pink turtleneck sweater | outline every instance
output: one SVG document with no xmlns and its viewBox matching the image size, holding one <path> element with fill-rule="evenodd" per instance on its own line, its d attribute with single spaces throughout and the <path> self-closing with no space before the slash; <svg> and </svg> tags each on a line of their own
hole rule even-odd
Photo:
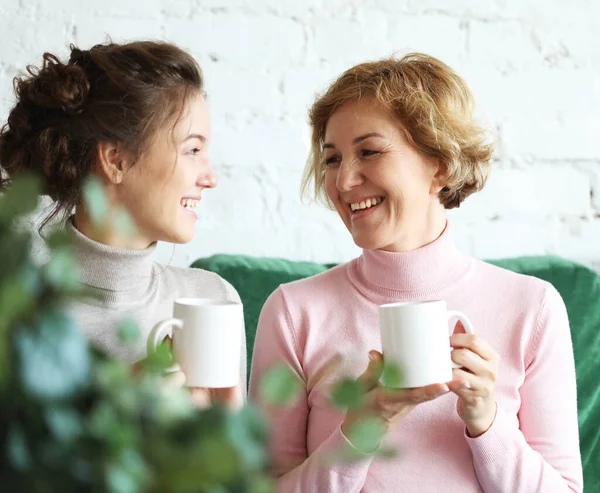
<svg viewBox="0 0 600 493">
<path fill-rule="evenodd" d="M 268 368 L 277 363 L 287 363 L 303 382 L 303 392 L 294 406 L 268 410 L 272 429 L 271 450 L 279 492 L 292 493 L 396 493 L 400 492 L 489 493 L 581 492 L 583 483 L 578 437 L 575 370 L 569 325 L 564 303 L 552 285 L 538 279 L 513 273 L 460 254 L 454 247 L 449 226 L 436 241 L 418 250 L 401 253 L 365 250 L 359 258 L 314 277 L 280 286 L 267 300 L 260 317 L 252 365 L 250 398 L 263 404 L 258 384 Z M 456 411 L 456 396 L 452 393 L 417 407 L 387 435 L 385 443 L 397 448 L 401 453 L 392 460 L 363 454 L 361 461 L 350 463 L 330 463 L 331 454 L 353 449 L 341 430 L 344 412 L 332 406 L 329 397 L 332 383 L 344 376 L 358 377 L 367 367 L 369 349 L 382 350 L 378 326 L 378 305 L 395 301 L 445 299 L 449 309 L 461 310 L 470 317 L 478 334 L 487 341 L 502 358 L 496 389 L 497 415 L 490 429 L 477 439 L 469 438 Z"/>
</svg>

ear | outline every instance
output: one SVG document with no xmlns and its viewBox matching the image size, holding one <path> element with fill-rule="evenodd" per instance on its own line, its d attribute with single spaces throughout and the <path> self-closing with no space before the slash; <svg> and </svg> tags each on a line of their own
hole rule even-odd
<svg viewBox="0 0 600 493">
<path fill-rule="evenodd" d="M 114 142 L 100 141 L 97 145 L 97 151 L 98 169 L 103 176 L 109 183 L 116 184 L 120 184 L 129 165 L 127 155 L 121 144 Z"/>
<path fill-rule="evenodd" d="M 430 189 L 430 195 L 434 195 L 437 196 L 442 190 L 446 186 L 444 180 L 444 167 L 441 163 L 437 162 L 434 165 L 435 168 L 434 175 L 432 178 Z"/>
</svg>

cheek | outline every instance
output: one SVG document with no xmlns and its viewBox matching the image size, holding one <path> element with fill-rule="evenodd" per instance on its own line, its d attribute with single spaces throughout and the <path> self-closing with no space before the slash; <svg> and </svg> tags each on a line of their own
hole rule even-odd
<svg viewBox="0 0 600 493">
<path fill-rule="evenodd" d="M 134 208 L 145 206 L 145 203 L 150 195 L 153 184 L 153 180 L 147 169 L 140 166 L 139 168 L 130 170 L 127 177 L 127 181 L 124 185 L 122 193 L 124 202 L 129 203 Z"/>
<path fill-rule="evenodd" d="M 327 194 L 331 201 L 335 203 L 339 200 L 339 196 L 336 184 L 336 172 L 333 170 L 328 170 L 325 175 L 324 186 Z"/>
</svg>

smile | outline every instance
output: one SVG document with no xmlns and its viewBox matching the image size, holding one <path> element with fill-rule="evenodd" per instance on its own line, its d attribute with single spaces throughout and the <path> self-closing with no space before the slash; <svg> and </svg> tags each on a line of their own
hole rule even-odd
<svg viewBox="0 0 600 493">
<path fill-rule="evenodd" d="M 365 210 L 376 206 L 383 202 L 384 198 L 382 197 L 373 197 L 375 198 L 368 199 L 364 201 L 351 203 L 349 205 L 350 209 L 354 212 Z"/>
<path fill-rule="evenodd" d="M 183 198 L 180 203 L 188 211 L 192 209 L 197 208 L 199 204 L 199 200 L 197 199 L 193 199 Z"/>
</svg>

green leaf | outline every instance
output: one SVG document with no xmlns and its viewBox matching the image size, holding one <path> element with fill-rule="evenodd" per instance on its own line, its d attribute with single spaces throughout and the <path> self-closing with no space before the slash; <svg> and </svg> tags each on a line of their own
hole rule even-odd
<svg viewBox="0 0 600 493">
<path fill-rule="evenodd" d="M 252 406 L 245 406 L 239 413 L 230 415 L 228 418 L 227 435 L 229 439 L 236 447 L 239 455 L 246 466 L 251 469 L 258 469 L 264 466 L 268 457 L 265 447 L 268 435 L 268 430 L 258 410 Z"/>
<path fill-rule="evenodd" d="M 88 428 L 94 437 L 100 440 L 107 436 L 114 431 L 114 426 L 119 420 L 116 412 L 110 401 L 105 400 L 95 403 L 97 404 L 91 412 L 88 422 Z"/>
<path fill-rule="evenodd" d="M 218 484 L 209 488 L 208 493 L 229 493 L 230 490 L 224 486 L 219 484 Z"/>
<path fill-rule="evenodd" d="M 45 265 L 44 270 L 48 282 L 57 289 L 69 291 L 77 288 L 79 280 L 77 270 L 70 249 L 62 248 L 53 250 L 49 262 Z"/>
<path fill-rule="evenodd" d="M 232 444 L 227 440 L 217 434 L 216 436 L 206 436 L 199 445 L 199 453 L 202 457 L 203 465 L 210 475 L 207 479 L 214 483 L 226 482 L 237 476 L 238 458 Z"/>
<path fill-rule="evenodd" d="M 83 196 L 86 207 L 94 226 L 98 228 L 104 227 L 108 218 L 109 206 L 108 201 L 104 187 L 101 181 L 95 177 L 90 177 L 83 186 Z"/>
<path fill-rule="evenodd" d="M 157 347 L 155 351 L 148 354 L 141 364 L 146 372 L 152 374 L 162 374 L 173 362 L 172 350 L 170 344 L 162 344 Z"/>
<path fill-rule="evenodd" d="M 46 414 L 46 421 L 55 438 L 61 441 L 72 442 L 84 432 L 80 416 L 73 408 L 67 407 L 54 407 L 54 406 L 47 409 Z"/>
<path fill-rule="evenodd" d="M 25 438 L 24 434 L 20 427 L 16 426 L 12 426 L 8 431 L 7 442 L 7 455 L 9 463 L 18 470 L 26 470 L 30 468 L 32 464 L 32 460 Z"/>
<path fill-rule="evenodd" d="M 24 268 L 27 264 L 31 264 L 30 254 L 31 250 L 31 238 L 29 233 L 24 234 L 9 230 L 9 240 L 0 242 L 0 259 L 3 259 L 0 263 L 0 279 L 8 279 L 19 275 L 19 271 Z"/>
<path fill-rule="evenodd" d="M 130 379 L 130 368 L 120 362 L 108 360 L 97 364 L 95 368 L 95 377 L 100 388 L 104 391 L 109 392 L 112 390 L 126 386 Z"/>
<path fill-rule="evenodd" d="M 392 364 L 384 364 L 383 372 L 382 377 L 382 382 L 385 387 L 394 388 L 401 388 L 403 384 L 403 373 L 400 367 L 396 365 Z"/>
<path fill-rule="evenodd" d="M 41 192 L 41 182 L 38 176 L 31 174 L 22 174 L 12 182 L 5 193 L 0 196 L 0 220 L 12 220 L 18 217 L 34 212 L 37 207 L 37 203 Z"/>
<path fill-rule="evenodd" d="M 130 345 L 138 341 L 141 335 L 139 328 L 137 324 L 134 320 L 130 319 L 125 319 L 120 322 L 118 331 L 119 339 L 123 344 Z"/>
<path fill-rule="evenodd" d="M 46 245 L 52 250 L 70 246 L 72 242 L 69 232 L 63 228 L 57 228 L 52 231 L 46 238 Z"/>
<path fill-rule="evenodd" d="M 112 225 L 121 236 L 126 237 L 131 237 L 136 235 L 137 229 L 133 220 L 127 210 L 120 208 L 116 212 L 112 220 Z"/>
<path fill-rule="evenodd" d="M 74 326 L 69 317 L 59 311 L 49 312 L 41 312 L 35 317 L 33 327 L 20 326 L 15 329 L 15 343 L 18 356 L 20 377 L 24 389 L 30 396 L 43 399 L 59 399 L 69 396 L 87 385 L 90 373 L 90 357 L 86 339 L 80 329 Z"/>
<path fill-rule="evenodd" d="M 118 462 L 114 462 L 110 464 L 107 470 L 107 484 L 111 493 L 138 493 L 144 490 L 147 485 L 147 468 L 142 458 L 135 450 L 127 449 L 120 454 Z"/>
<path fill-rule="evenodd" d="M 19 272 L 17 277 L 22 284 L 26 292 L 29 293 L 32 298 L 36 298 L 41 292 L 42 284 L 42 280 L 39 268 L 38 268 L 32 264 L 26 263 L 28 264 L 23 265 Z"/>
<path fill-rule="evenodd" d="M 353 379 L 347 379 L 343 379 L 336 384 L 333 389 L 331 394 L 333 401 L 338 407 L 352 409 L 357 409 L 363 407 L 365 403 L 365 388 L 361 383 Z"/>
<path fill-rule="evenodd" d="M 28 289 L 27 282 L 17 278 L 18 279 L 4 280 L 0 285 L 0 333 L 18 320 L 30 313 L 36 301 Z"/>
<path fill-rule="evenodd" d="M 250 493 L 271 493 L 275 492 L 275 480 L 267 476 L 260 476 L 251 479 L 250 490 L 249 488 Z"/>
<path fill-rule="evenodd" d="M 397 458 L 400 454 L 399 450 L 395 448 L 391 447 L 383 447 L 383 446 L 376 452 L 376 456 L 385 459 L 393 459 Z"/>
<path fill-rule="evenodd" d="M 348 438 L 355 448 L 365 453 L 372 453 L 377 450 L 385 433 L 385 428 L 381 421 L 376 418 L 368 417 L 357 421 L 350 429 L 348 433 Z"/>
<path fill-rule="evenodd" d="M 189 394 L 186 389 L 172 387 L 168 387 L 161 390 L 152 404 L 153 408 L 150 410 L 153 416 L 155 416 L 159 424 L 164 425 L 175 423 L 180 420 L 193 416 L 196 410 L 194 407 Z"/>
<path fill-rule="evenodd" d="M 8 332 L 5 327 L 0 324 L 0 389 L 3 391 L 7 385 L 10 380 L 12 367 L 12 356 L 9 350 Z"/>
<path fill-rule="evenodd" d="M 276 365 L 266 372 L 260 384 L 262 393 L 267 401 L 275 405 L 292 405 L 300 394 L 303 385 L 301 380 L 289 367 L 282 365 Z"/>
</svg>

